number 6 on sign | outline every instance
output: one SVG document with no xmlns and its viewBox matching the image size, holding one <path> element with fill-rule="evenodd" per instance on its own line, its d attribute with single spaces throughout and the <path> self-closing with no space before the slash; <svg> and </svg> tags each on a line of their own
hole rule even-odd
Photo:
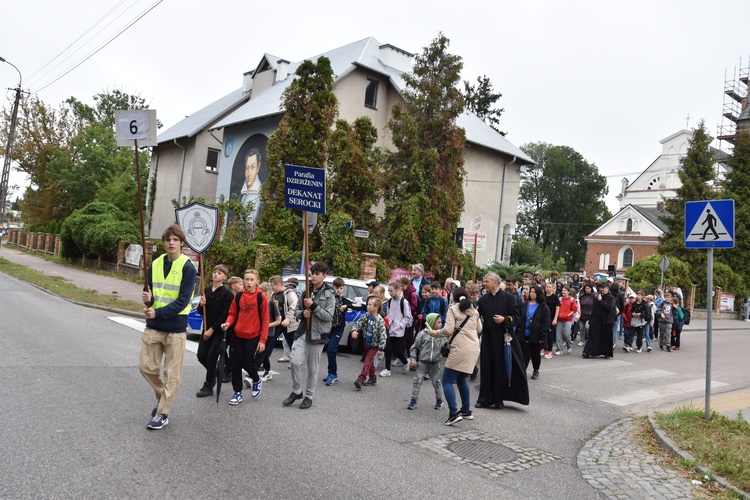
<svg viewBox="0 0 750 500">
<path fill-rule="evenodd" d="M 135 146 L 135 141 L 137 141 L 139 147 L 148 146 L 156 146 L 157 129 L 156 118 L 156 110 L 142 109 L 144 110 L 124 110 L 115 112 L 116 126 L 116 138 L 118 147 Z"/>
</svg>

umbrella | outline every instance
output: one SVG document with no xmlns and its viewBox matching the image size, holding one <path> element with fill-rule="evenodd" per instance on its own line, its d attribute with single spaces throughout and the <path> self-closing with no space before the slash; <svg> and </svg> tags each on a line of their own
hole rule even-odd
<svg viewBox="0 0 750 500">
<path fill-rule="evenodd" d="M 504 335 L 504 343 L 505 341 L 504 350 L 504 356 L 505 362 L 506 374 L 508 381 L 509 387 L 511 383 L 512 363 L 512 349 L 511 345 L 512 337 L 507 331 Z"/>
<path fill-rule="evenodd" d="M 222 340 L 219 347 L 219 357 L 217 362 L 216 373 L 216 400 L 218 404 L 221 388 L 221 387 L 225 372 L 226 360 L 227 353 L 226 352 L 226 329 L 222 329 L 223 331 L 223 335 Z"/>
</svg>

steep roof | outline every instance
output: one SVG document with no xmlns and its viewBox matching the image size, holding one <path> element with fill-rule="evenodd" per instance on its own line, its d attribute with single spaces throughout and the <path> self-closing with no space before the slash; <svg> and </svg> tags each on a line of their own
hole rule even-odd
<svg viewBox="0 0 750 500">
<path fill-rule="evenodd" d="M 386 64 L 380 57 L 380 47 L 387 47 L 410 57 L 409 53 L 390 45 L 384 45 L 371 36 L 309 58 L 315 60 L 324 55 L 331 61 L 335 81 L 342 79 L 358 67 L 365 68 L 385 76 L 399 93 L 403 92 L 405 84 L 403 77 L 404 72 L 400 69 Z M 210 129 L 218 129 L 283 113 L 282 102 L 282 94 L 293 80 L 296 71 L 301 62 L 290 63 L 287 77 L 256 96 L 216 123 L 210 125 Z M 473 114 L 464 111 L 457 119 L 457 125 L 465 129 L 467 141 L 515 157 L 522 163 L 533 164 L 535 162 L 503 136 Z M 268 61 L 280 59 L 267 54 L 263 56 Z"/>
<path fill-rule="evenodd" d="M 667 215 L 666 213 L 651 209 L 635 205 L 629 205 L 642 215 L 645 218 L 661 231 L 664 233 L 668 232 L 668 227 L 664 224 L 663 220 Z"/>
<path fill-rule="evenodd" d="M 161 143 L 184 137 L 191 137 L 206 129 L 213 123 L 229 111 L 236 107 L 245 100 L 249 98 L 248 94 L 243 95 L 241 87 L 227 95 L 192 114 L 158 135 L 157 142 Z"/>
</svg>

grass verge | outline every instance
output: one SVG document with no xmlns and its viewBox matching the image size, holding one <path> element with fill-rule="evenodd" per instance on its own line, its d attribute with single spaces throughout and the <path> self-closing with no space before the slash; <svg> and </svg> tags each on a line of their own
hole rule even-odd
<svg viewBox="0 0 750 500">
<path fill-rule="evenodd" d="M 13 263 L 4 258 L 0 257 L 0 271 L 45 289 L 63 298 L 84 303 L 139 312 L 143 311 L 143 305 L 114 296 L 100 294 L 95 291 L 80 288 L 57 276 L 49 276 L 21 265 Z"/>
<path fill-rule="evenodd" d="M 709 468 L 715 473 L 725 478 L 734 486 L 745 491 L 750 491 L 750 424 L 740 414 L 735 420 L 713 412 L 710 421 L 706 421 L 702 410 L 689 406 L 680 406 L 670 412 L 656 415 L 655 419 L 660 428 L 682 449 L 690 453 L 697 462 Z"/>
</svg>

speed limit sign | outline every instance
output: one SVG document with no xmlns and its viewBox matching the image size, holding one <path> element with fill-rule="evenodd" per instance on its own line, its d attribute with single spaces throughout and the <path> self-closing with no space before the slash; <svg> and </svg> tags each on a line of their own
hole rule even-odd
<svg viewBox="0 0 750 500">
<path fill-rule="evenodd" d="M 139 147 L 157 145 L 157 135 L 156 110 L 142 109 L 140 110 L 121 110 L 115 112 L 117 146 L 122 147 L 135 146 L 136 140 Z"/>
</svg>

